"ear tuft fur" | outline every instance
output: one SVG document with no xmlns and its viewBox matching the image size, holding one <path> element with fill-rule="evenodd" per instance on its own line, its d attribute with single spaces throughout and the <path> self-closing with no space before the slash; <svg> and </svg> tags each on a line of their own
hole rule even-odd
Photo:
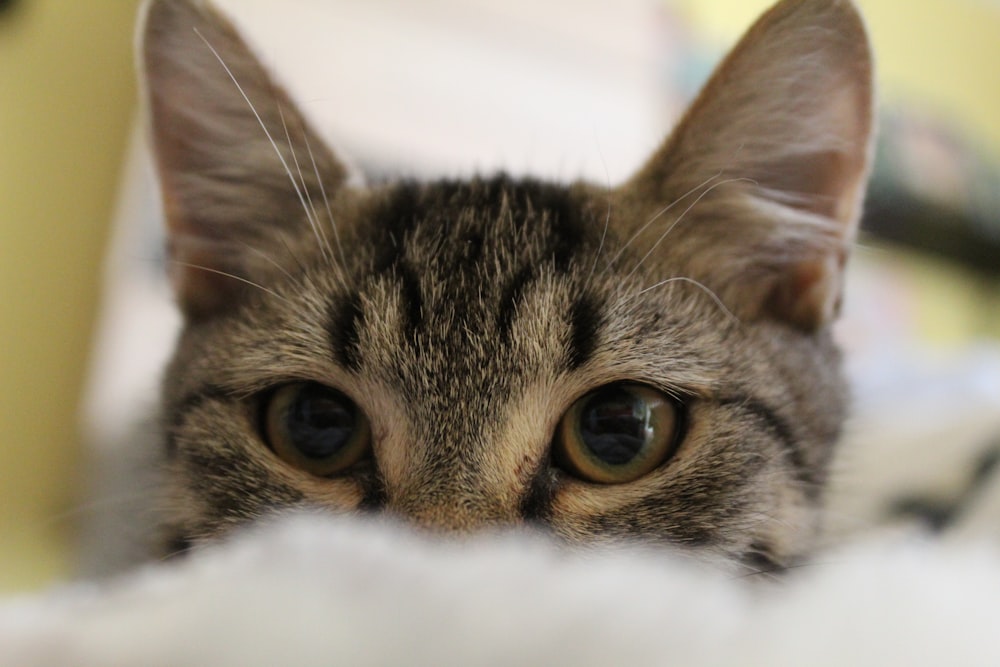
<svg viewBox="0 0 1000 667">
<path fill-rule="evenodd" d="M 171 272 L 178 300 L 189 317 L 205 317 L 235 304 L 241 292 L 274 270 L 281 231 L 291 225 L 309 224 L 306 201 L 323 190 L 331 192 L 342 184 L 346 173 L 283 90 L 272 79 L 232 24 L 202 0 L 151 0 L 140 28 L 140 52 L 150 128 L 167 221 Z"/>
<path fill-rule="evenodd" d="M 849 0 L 784 0 L 759 19 L 714 73 L 671 137 L 624 189 L 627 196 L 654 206 L 676 200 L 691 191 L 706 195 L 691 211 L 678 234 L 684 234 L 688 257 L 686 268 L 747 317 L 770 316 L 809 331 L 824 326 L 834 317 L 839 301 L 842 268 L 858 226 L 873 150 L 873 91 L 870 49 L 860 16 Z"/>
</svg>

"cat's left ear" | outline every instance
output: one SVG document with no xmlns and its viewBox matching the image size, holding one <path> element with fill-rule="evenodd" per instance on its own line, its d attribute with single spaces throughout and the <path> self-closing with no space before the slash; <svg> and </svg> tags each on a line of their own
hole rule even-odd
<svg viewBox="0 0 1000 667">
<path fill-rule="evenodd" d="M 344 184 L 346 171 L 240 36 L 235 27 L 204 0 L 148 0 L 140 26 L 139 48 L 152 140 L 166 216 L 171 278 L 179 304 L 189 318 L 205 318 L 236 305 L 251 284 L 264 284 L 291 259 L 285 241 L 290 227 L 327 224 L 324 207 L 311 205 Z"/>
<path fill-rule="evenodd" d="M 655 211 L 675 201 L 666 224 L 679 212 L 687 212 L 660 248 L 689 276 L 703 282 L 742 318 L 772 317 L 807 331 L 817 329 L 832 320 L 838 309 L 844 263 L 858 226 L 873 150 L 873 91 L 870 49 L 861 18 L 850 0 L 784 0 L 761 17 L 720 65 L 667 142 L 622 190 L 633 201 L 646 202 Z"/>
</svg>

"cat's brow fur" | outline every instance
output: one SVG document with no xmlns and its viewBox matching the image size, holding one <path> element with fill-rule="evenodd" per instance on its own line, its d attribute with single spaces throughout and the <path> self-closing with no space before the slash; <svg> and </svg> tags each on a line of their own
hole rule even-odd
<svg viewBox="0 0 1000 667">
<path fill-rule="evenodd" d="M 780 567 L 805 552 L 815 532 L 828 463 L 845 415 L 845 389 L 829 329 L 839 301 L 841 271 L 858 218 L 871 145 L 870 63 L 864 31 L 851 4 L 836 0 L 786 0 L 764 17 L 725 62 L 662 149 L 627 183 L 611 190 L 583 184 L 564 186 L 498 175 L 458 182 L 400 183 L 361 189 L 345 185 L 346 171 L 222 17 L 198 0 L 156 0 L 147 8 L 143 49 L 153 137 L 165 200 L 177 295 L 188 319 L 165 380 L 163 409 L 169 476 L 164 525 L 166 538 L 175 546 L 212 538 L 236 526 L 284 508 L 317 507 L 339 512 L 387 513 L 432 529 L 461 531 L 530 523 L 574 543 L 633 538 L 681 546 L 757 566 Z M 684 440 L 673 459 L 637 481 L 616 485 L 587 484 L 553 466 L 549 449 L 557 422 L 574 401 L 597 387 L 619 381 L 647 384 L 675 397 L 685 406 Z M 260 437 L 260 404 L 276 386 L 304 379 L 333 387 L 350 397 L 372 422 L 373 458 L 344 475 L 320 479 L 280 461 Z"/>
</svg>

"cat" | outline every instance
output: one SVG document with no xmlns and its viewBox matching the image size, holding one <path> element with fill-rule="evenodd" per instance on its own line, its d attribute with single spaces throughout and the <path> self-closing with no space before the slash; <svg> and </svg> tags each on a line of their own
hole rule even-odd
<svg viewBox="0 0 1000 667">
<path fill-rule="evenodd" d="M 669 137 L 633 177 L 617 187 L 551 183 L 502 175 L 360 187 L 225 17 L 203 0 L 153 0 L 146 5 L 141 32 L 142 83 L 166 221 L 172 285 L 185 322 L 163 382 L 162 426 L 166 465 L 161 542 L 165 554 L 208 543 L 262 517 L 297 509 L 390 517 L 438 534 L 528 525 L 572 546 L 636 540 L 753 568 L 779 570 L 807 555 L 820 523 L 825 478 L 846 414 L 847 393 L 830 328 L 839 310 L 843 271 L 860 216 L 873 146 L 873 93 L 870 49 L 859 13 L 849 0 L 784 0 L 763 15 L 722 62 Z"/>
</svg>

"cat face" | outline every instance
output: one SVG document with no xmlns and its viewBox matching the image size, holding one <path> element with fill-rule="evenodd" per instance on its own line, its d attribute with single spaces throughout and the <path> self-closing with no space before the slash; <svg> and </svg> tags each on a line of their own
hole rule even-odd
<svg viewBox="0 0 1000 667">
<path fill-rule="evenodd" d="M 459 531 L 529 524 L 575 544 L 635 537 L 751 564 L 779 566 L 802 554 L 814 533 L 828 462 L 845 414 L 845 392 L 829 327 L 838 307 L 842 269 L 857 223 L 871 149 L 872 99 L 868 48 L 862 25 L 851 3 L 834 0 L 785 0 L 761 18 L 724 62 L 666 143 L 632 179 L 615 189 L 489 177 L 460 182 L 400 183 L 364 189 L 347 185 L 346 172 L 224 18 L 197 0 L 155 0 L 147 8 L 142 52 L 154 147 L 164 199 L 175 290 L 187 321 L 164 384 L 163 408 L 169 475 L 164 531 L 175 546 L 214 538 L 243 523 L 290 508 L 385 514 L 434 530 Z"/>
</svg>

